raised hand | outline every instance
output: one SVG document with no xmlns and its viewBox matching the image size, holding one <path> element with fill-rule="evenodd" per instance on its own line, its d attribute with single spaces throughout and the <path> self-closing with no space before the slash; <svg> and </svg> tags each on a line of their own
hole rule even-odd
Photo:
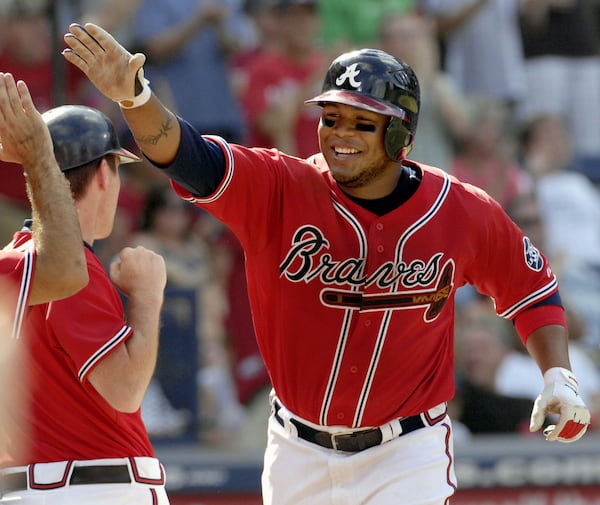
<svg viewBox="0 0 600 505">
<path fill-rule="evenodd" d="M 106 97 L 127 107 L 134 103 L 134 99 L 143 93 L 147 93 L 149 98 L 150 91 L 143 76 L 143 68 L 146 58 L 144 54 L 140 53 L 132 54 L 111 35 L 100 27 L 92 23 L 86 23 L 85 25 L 71 24 L 68 32 L 64 35 L 64 39 L 69 48 L 62 51 L 65 59 L 80 69 L 96 87 Z"/>
<path fill-rule="evenodd" d="M 0 73 L 0 160 L 22 164 L 27 170 L 36 168 L 40 159 L 46 156 L 53 156 L 52 142 L 46 125 L 40 114 L 35 107 L 26 84 L 22 81 L 16 82 L 10 73 Z"/>
</svg>

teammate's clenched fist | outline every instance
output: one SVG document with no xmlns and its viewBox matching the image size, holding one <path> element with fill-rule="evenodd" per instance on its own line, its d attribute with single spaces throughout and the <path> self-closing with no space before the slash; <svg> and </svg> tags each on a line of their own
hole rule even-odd
<svg viewBox="0 0 600 505">
<path fill-rule="evenodd" d="M 162 294 L 166 284 L 167 275 L 164 259 L 158 254 L 141 246 L 134 247 L 136 248 L 126 247 L 121 251 L 117 260 L 110 265 L 110 277 L 114 284 L 129 298 L 145 296 L 162 298 Z"/>
<path fill-rule="evenodd" d="M 126 107 L 131 105 L 139 95 L 143 93 L 149 97 L 150 91 L 143 76 L 143 68 L 146 58 L 144 54 L 140 53 L 132 54 L 107 32 L 95 24 L 89 23 L 84 25 L 70 24 L 69 32 L 65 34 L 64 39 L 69 48 L 62 51 L 65 59 L 79 68 L 104 95 L 114 101 Z"/>
</svg>

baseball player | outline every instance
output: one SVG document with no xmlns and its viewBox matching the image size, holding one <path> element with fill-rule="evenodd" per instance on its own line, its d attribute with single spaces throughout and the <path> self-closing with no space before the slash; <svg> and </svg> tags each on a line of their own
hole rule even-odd
<svg viewBox="0 0 600 505">
<path fill-rule="evenodd" d="M 16 407 L 19 398 L 12 394 L 12 384 L 17 380 L 23 380 L 19 363 L 18 343 L 24 316 L 29 306 L 47 302 L 69 296 L 86 285 L 88 277 L 79 223 L 67 181 L 61 173 L 53 156 L 51 140 L 44 122 L 33 104 L 27 85 L 22 81 L 16 82 L 11 74 L 0 73 L 0 159 L 21 164 L 25 172 L 28 194 L 35 223 L 32 233 L 32 239 L 25 247 L 15 248 L 8 246 L 0 252 L 0 465 L 3 459 L 4 445 L 7 434 L 2 432 L 6 427 L 5 413 Z"/>
<path fill-rule="evenodd" d="M 166 269 L 162 257 L 144 248 L 125 248 L 110 267 L 110 277 L 93 251 L 94 240 L 108 237 L 112 229 L 120 187 L 119 164 L 140 159 L 121 147 L 112 123 L 99 111 L 89 107 L 66 105 L 49 110 L 42 115 L 50 133 L 57 162 L 69 182 L 79 217 L 90 283 L 72 297 L 31 307 L 27 315 L 20 346 L 27 363 L 27 388 L 20 382 L 12 385 L 24 399 L 22 411 L 10 412 L 14 434 L 8 448 L 10 460 L 0 472 L 1 503 L 16 501 L 23 504 L 97 505 L 116 502 L 155 505 L 167 505 L 164 468 L 156 458 L 141 417 L 140 406 L 154 369 L 157 355 L 159 316 L 166 279 Z M 33 236 L 27 224 L 13 239 L 11 249 L 27 248 Z M 127 297 L 127 320 L 117 288 Z"/>
<path fill-rule="evenodd" d="M 174 190 L 183 198 L 211 212 L 234 230 L 245 250 L 249 293 L 257 339 L 274 387 L 262 481 L 263 503 L 281 505 L 446 503 L 457 487 L 453 466 L 452 428 L 445 404 L 453 395 L 453 335 L 455 289 L 469 282 L 494 299 L 498 316 L 513 320 L 519 334 L 544 375 L 545 387 L 532 408 L 531 431 L 541 429 L 546 413 L 558 413 L 556 423 L 545 430 L 547 441 L 571 442 L 583 436 L 591 417 L 578 392 L 577 381 L 570 370 L 565 319 L 556 279 L 545 257 L 487 194 L 452 177 L 440 169 L 406 160 L 415 137 L 419 108 L 419 86 L 411 67 L 383 52 L 367 48 L 343 54 L 332 63 L 324 78 L 323 93 L 308 101 L 323 108 L 318 132 L 321 152 L 304 161 L 273 149 L 252 148 L 231 144 L 218 137 L 198 135 L 184 119 L 175 116 L 156 99 L 143 75 L 144 54 L 131 54 L 99 26 L 70 25 L 64 57 L 81 69 L 103 94 L 118 102 L 144 154 L 172 178 Z"/>
</svg>

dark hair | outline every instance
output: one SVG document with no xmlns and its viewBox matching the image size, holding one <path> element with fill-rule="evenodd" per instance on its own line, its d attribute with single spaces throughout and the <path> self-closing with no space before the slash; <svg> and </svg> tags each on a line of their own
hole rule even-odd
<svg viewBox="0 0 600 505">
<path fill-rule="evenodd" d="M 83 197 L 86 192 L 91 180 L 99 167 L 102 160 L 105 159 L 113 172 L 117 173 L 117 166 L 116 155 L 108 154 L 108 155 L 85 164 L 74 168 L 63 173 L 69 182 L 73 199 L 76 201 Z"/>
</svg>

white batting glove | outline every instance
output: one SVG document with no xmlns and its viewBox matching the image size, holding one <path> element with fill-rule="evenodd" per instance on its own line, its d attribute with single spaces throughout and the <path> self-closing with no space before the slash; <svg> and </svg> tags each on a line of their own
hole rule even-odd
<svg viewBox="0 0 600 505">
<path fill-rule="evenodd" d="M 107 32 L 100 27 L 92 23 L 81 24 L 70 24 L 69 32 L 65 34 L 64 39 L 69 48 L 62 52 L 65 59 L 80 69 L 103 95 L 116 102 L 123 108 L 132 108 L 141 106 L 151 98 L 151 92 L 148 81 L 144 78 L 143 67 L 147 57 L 141 53 L 132 54 Z"/>
<path fill-rule="evenodd" d="M 554 367 L 547 370 L 543 375 L 545 387 L 543 391 L 535 400 L 531 416 L 530 431 L 536 431 L 541 428 L 545 420 L 546 415 L 552 413 L 559 414 L 558 424 L 548 426 L 544 431 L 545 440 L 568 443 L 576 441 L 584 435 L 590 422 L 591 417 L 588 409 L 579 394 L 577 381 L 573 373 L 565 368 Z"/>
</svg>

